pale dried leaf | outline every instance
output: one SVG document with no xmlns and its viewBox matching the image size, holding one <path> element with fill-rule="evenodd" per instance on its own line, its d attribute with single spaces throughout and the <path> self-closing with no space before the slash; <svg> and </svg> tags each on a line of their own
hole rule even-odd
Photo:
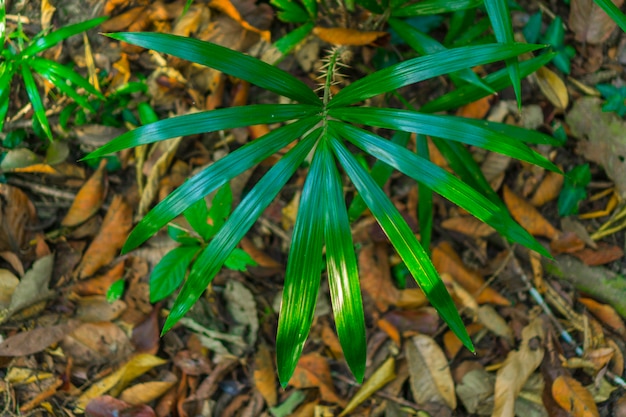
<svg viewBox="0 0 626 417">
<path fill-rule="evenodd" d="M 355 409 L 360 404 L 387 384 L 396 378 L 395 369 L 395 359 L 390 357 L 372 374 L 356 393 L 339 416 L 340 417 L 347 415 Z"/>
<path fill-rule="evenodd" d="M 569 103 L 569 97 L 567 89 L 564 82 L 556 73 L 545 67 L 541 67 L 536 72 L 536 81 L 541 91 L 552 104 L 559 110 L 565 110 Z"/>
<path fill-rule="evenodd" d="M 580 42 L 592 44 L 598 44 L 602 43 L 608 39 L 615 28 L 616 24 L 593 0 L 572 0 L 570 6 L 569 27 L 576 34 L 576 39 Z M 615 5 L 619 8 L 623 5 L 623 0 L 612 0 Z"/>
</svg>

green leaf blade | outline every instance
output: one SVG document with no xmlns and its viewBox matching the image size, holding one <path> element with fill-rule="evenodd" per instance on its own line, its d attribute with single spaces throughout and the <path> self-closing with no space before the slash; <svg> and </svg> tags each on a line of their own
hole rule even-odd
<svg viewBox="0 0 626 417">
<path fill-rule="evenodd" d="M 483 0 L 424 0 L 410 5 L 393 9 L 391 15 L 395 17 L 406 17 L 428 15 L 432 15 L 457 11 L 475 8 L 479 6 L 483 3 Z"/>
<path fill-rule="evenodd" d="M 318 122 L 319 118 L 315 117 L 305 119 L 282 127 L 271 132 L 256 140 L 245 145 L 234 152 L 216 162 L 194 177 L 187 181 L 151 210 L 133 230 L 124 245 L 122 252 L 126 253 L 137 247 L 170 221 L 183 212 L 193 203 L 214 191 L 228 181 L 270 156 L 308 131 Z"/>
<path fill-rule="evenodd" d="M 82 33 L 99 25 L 108 19 L 108 17 L 100 17 L 64 27 L 49 34 L 37 40 L 22 51 L 19 55 L 21 57 L 28 57 L 50 48 L 62 41 L 72 36 Z"/>
<path fill-rule="evenodd" d="M 164 299 L 171 295 L 183 282 L 188 268 L 193 258 L 201 250 L 200 246 L 179 246 L 168 252 L 154 268 L 151 273 L 149 282 L 150 290 L 150 302 L 154 303 Z"/>
<path fill-rule="evenodd" d="M 27 94 L 32 105 L 37 120 L 40 124 L 43 130 L 50 141 L 53 141 L 52 133 L 46 116 L 44 107 L 34 78 L 30 70 L 26 65 L 21 65 L 21 71 Z"/>
<path fill-rule="evenodd" d="M 338 140 L 332 139 L 331 144 L 336 156 L 357 189 L 363 196 L 368 206 L 411 273 L 430 301 L 455 334 L 470 351 L 474 351 L 472 342 L 456 309 L 452 299 L 429 258 L 398 211 L 390 200 L 363 169 L 345 147 Z"/>
<path fill-rule="evenodd" d="M 154 33 L 126 33 L 108 34 L 112 38 L 171 55 L 212 68 L 241 79 L 278 94 L 306 104 L 321 106 L 321 99 L 304 83 L 290 74 L 264 62 L 239 52 L 214 44 L 195 39 L 166 34 Z"/>
</svg>

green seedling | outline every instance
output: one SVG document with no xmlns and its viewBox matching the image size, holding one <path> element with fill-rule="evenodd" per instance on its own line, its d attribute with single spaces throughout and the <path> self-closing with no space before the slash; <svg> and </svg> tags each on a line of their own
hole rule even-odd
<svg viewBox="0 0 626 417">
<path fill-rule="evenodd" d="M 621 117 L 626 116 L 626 86 L 616 87 L 610 84 L 599 84 L 595 87 L 602 95 L 606 99 L 606 103 L 602 106 L 602 110 L 605 112 L 613 111 Z"/>
<path fill-rule="evenodd" d="M 560 217 L 577 214 L 578 212 L 579 203 L 587 197 L 586 187 L 591 182 L 591 174 L 589 164 L 584 164 L 575 167 L 565 175 L 564 185 L 558 199 L 558 208 Z"/>
</svg>

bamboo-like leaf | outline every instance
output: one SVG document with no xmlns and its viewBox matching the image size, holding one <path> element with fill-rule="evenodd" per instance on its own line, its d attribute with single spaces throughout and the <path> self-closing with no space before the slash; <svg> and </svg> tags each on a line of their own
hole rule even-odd
<svg viewBox="0 0 626 417">
<path fill-rule="evenodd" d="M 448 50 L 448 49 L 436 40 L 418 30 L 409 24 L 401 20 L 391 18 L 388 23 L 400 36 L 409 46 L 422 55 L 426 55 Z M 488 85 L 474 72 L 470 68 L 465 68 L 449 75 L 455 74 L 458 78 L 484 90 L 491 94 L 496 92 Z"/>
<path fill-rule="evenodd" d="M 2 131 L 4 126 L 4 122 L 6 115 L 8 111 L 9 103 L 10 88 L 13 75 L 13 66 L 10 64 L 0 67 L 0 71 L 2 71 L 0 74 L 0 131 Z"/>
<path fill-rule="evenodd" d="M 84 78 L 70 69 L 53 61 L 42 58 L 36 57 L 28 61 L 28 65 L 30 66 L 41 75 L 45 77 L 45 74 L 54 74 L 64 81 L 69 81 L 77 86 L 82 88 L 89 93 L 103 100 L 106 98 Z"/>
<path fill-rule="evenodd" d="M 89 154 L 84 159 L 92 159 L 125 149 L 164 140 L 175 137 L 184 136 L 220 130 L 266 123 L 272 123 L 304 118 L 314 114 L 319 110 L 315 107 L 308 105 L 294 105 L 262 104 L 227 108 L 183 115 L 149 124 L 127 132 Z"/>
<path fill-rule="evenodd" d="M 109 34 L 112 38 L 150 49 L 176 56 L 180 58 L 216 69 L 230 75 L 244 80 L 275 93 L 303 103 L 320 106 L 322 105 L 321 100 L 309 87 L 297 78 L 286 72 L 257 59 L 239 52 L 211 43 L 196 39 L 158 33 L 128 33 Z"/>
<path fill-rule="evenodd" d="M 347 122 L 360 123 L 380 127 L 418 133 L 452 140 L 486 149 L 537 165 L 554 172 L 562 172 L 556 166 L 544 157 L 527 146 L 522 142 L 493 131 L 481 126 L 466 122 L 464 118 L 442 115 L 434 115 L 405 110 L 367 107 L 358 108 L 353 107 L 349 108 L 331 109 L 328 113 L 333 117 Z"/>
<path fill-rule="evenodd" d="M 370 174 L 377 184 L 382 187 L 390 177 L 393 172 L 393 168 L 378 159 L 372 167 Z M 362 198 L 357 194 L 351 202 L 348 212 L 350 221 L 356 220 L 362 213 L 366 209 L 366 205 Z M 392 142 L 397 144 L 400 146 L 405 147 L 409 140 L 410 136 L 409 132 L 403 132 L 399 131 L 394 134 L 391 139 Z"/>
<path fill-rule="evenodd" d="M 616 5 L 610 0 L 594 0 L 594 2 L 604 10 L 607 15 L 613 19 L 624 32 L 626 32 L 626 17 Z"/>
<path fill-rule="evenodd" d="M 131 233 L 122 250 L 125 253 L 137 247 L 170 221 L 183 212 L 196 201 L 211 193 L 231 179 L 265 159 L 308 131 L 319 121 L 319 117 L 311 117 L 282 127 L 271 132 L 254 141 L 247 144 L 211 165 L 194 177 L 188 180 L 150 211 Z"/>
<path fill-rule="evenodd" d="M 472 102 L 489 95 L 486 91 L 473 85 L 465 85 L 432 101 L 427 103 L 419 109 L 421 112 L 434 113 L 448 110 L 459 107 Z M 529 60 L 519 63 L 520 75 L 523 78 L 534 72 L 548 63 L 556 56 L 556 53 L 545 53 Z M 495 90 L 500 91 L 512 84 L 507 68 L 504 68 L 488 75 L 483 78 L 484 82 Z"/>
<path fill-rule="evenodd" d="M 514 44 L 514 38 L 513 30 L 508 3 L 508 0 L 484 0 L 484 4 L 490 19 L 496 38 L 500 43 L 507 44 Z M 515 94 L 517 99 L 518 107 L 521 108 L 521 79 L 518 60 L 516 56 L 515 58 L 506 59 L 506 64 Z"/>
<path fill-rule="evenodd" d="M 479 7 L 483 2 L 483 0 L 425 0 L 405 6 L 392 9 L 391 16 L 398 17 L 407 17 L 423 15 L 432 15 L 451 12 Z"/>
<path fill-rule="evenodd" d="M 387 92 L 427 79 L 452 72 L 505 59 L 544 47 L 540 45 L 520 44 L 502 45 L 498 44 L 462 47 L 408 60 L 380 70 L 353 83 L 342 90 L 329 102 L 328 107 L 333 108 L 345 106 L 361 101 L 379 94 Z"/>
<path fill-rule="evenodd" d="M 27 94 L 32 105 L 35 115 L 47 137 L 52 141 L 52 133 L 46 116 L 44 107 L 34 78 L 29 68 L 25 65 L 21 65 L 21 71 Z"/>
<path fill-rule="evenodd" d="M 325 221 L 324 237 L 326 246 L 327 267 L 331 298 L 334 314 L 338 337 L 346 360 L 357 381 L 361 383 L 364 375 L 366 356 L 366 341 L 364 316 L 357 265 L 348 215 L 342 190 L 342 181 L 333 156 L 324 139 L 318 147 L 317 152 L 320 158 L 322 167 L 322 186 L 326 197 L 324 201 Z"/>
<path fill-rule="evenodd" d="M 210 243 L 198 256 L 183 287 L 174 304 L 164 326 L 162 333 L 168 332 L 187 312 L 199 298 L 221 268 L 226 260 L 257 219 L 271 202 L 303 161 L 312 148 L 321 130 L 316 129 L 275 164 L 245 197 L 233 212 L 226 222 Z"/>
<path fill-rule="evenodd" d="M 328 122 L 332 129 L 337 131 L 340 136 L 348 140 L 366 152 L 390 165 L 468 211 L 477 218 L 491 226 L 504 236 L 509 238 L 550 258 L 549 253 L 522 228 L 512 220 L 508 213 L 478 192 L 443 169 L 407 150 L 381 138 L 376 135 L 350 125 L 336 122 Z"/>
<path fill-rule="evenodd" d="M 309 33 L 313 30 L 314 26 L 314 22 L 308 22 L 290 32 L 275 42 L 274 45 L 283 55 L 287 54 L 294 48 L 303 40 L 307 37 Z"/>
<path fill-rule="evenodd" d="M 150 302 L 155 303 L 171 295 L 183 282 L 187 271 L 192 260 L 201 248 L 200 246 L 180 246 L 173 249 L 166 254 L 153 269 L 150 276 Z"/>
<path fill-rule="evenodd" d="M 38 39 L 22 51 L 19 55 L 19 57 L 24 58 L 32 56 L 44 50 L 52 47 L 58 43 L 70 37 L 81 33 L 99 25 L 108 19 L 108 17 L 100 17 L 75 24 L 66 26 L 60 29 Z"/>
<path fill-rule="evenodd" d="M 422 183 L 418 187 L 418 218 L 420 230 L 420 235 L 421 243 L 427 253 L 430 255 L 430 246 L 432 234 L 433 222 L 433 194 L 431 188 Z M 430 161 L 430 153 L 429 153 L 427 137 L 423 135 L 419 134 L 416 137 L 416 149 L 418 156 L 426 160 Z"/>
<path fill-rule="evenodd" d="M 471 340 L 455 307 L 454 303 L 427 254 L 426 254 L 402 216 L 382 190 L 364 170 L 349 151 L 337 139 L 331 138 L 331 145 L 339 161 L 359 192 L 363 197 L 371 211 L 411 273 L 432 304 L 453 331 L 470 351 L 474 351 Z"/>
<path fill-rule="evenodd" d="M 319 290 L 322 265 L 322 256 L 325 221 L 325 210 L 319 205 L 323 202 L 327 203 L 327 191 L 325 187 L 322 159 L 328 151 L 323 147 L 316 150 L 302 190 L 299 207 L 293 231 L 285 279 L 276 341 L 278 374 L 281 385 L 286 386 L 294 371 L 300 357 L 312 323 Z"/>
</svg>

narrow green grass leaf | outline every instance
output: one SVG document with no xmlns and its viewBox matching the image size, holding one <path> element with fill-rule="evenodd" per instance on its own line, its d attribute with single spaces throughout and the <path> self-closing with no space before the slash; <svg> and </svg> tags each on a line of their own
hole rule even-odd
<svg viewBox="0 0 626 417">
<path fill-rule="evenodd" d="M 351 153 L 337 140 L 333 138 L 331 144 L 337 158 L 361 195 L 365 200 L 372 213 L 384 231 L 416 281 L 450 328 L 470 351 L 474 351 L 471 340 L 457 311 L 453 301 L 432 263 L 401 215 L 389 199 L 380 188 L 358 163 Z"/>
<path fill-rule="evenodd" d="M 509 238 L 546 256 L 550 257 L 549 253 L 531 236 L 509 216 L 508 212 L 502 209 L 484 196 L 451 174 L 427 160 L 374 134 L 347 124 L 335 122 L 328 122 L 332 129 L 338 132 L 340 136 L 348 140 L 366 152 L 388 164 L 466 210 L 474 216 L 491 226 L 504 236 Z"/>
<path fill-rule="evenodd" d="M 149 284 L 150 290 L 150 302 L 155 303 L 168 297 L 177 289 L 181 286 L 185 278 L 186 273 L 192 260 L 202 247 L 198 246 L 179 246 L 169 251 L 159 262 L 151 272 Z"/>
<path fill-rule="evenodd" d="M 459 107 L 472 102 L 489 95 L 486 91 L 473 85 L 466 85 L 429 102 L 420 108 L 420 112 L 433 113 L 444 111 Z M 545 65 L 553 59 L 556 53 L 545 53 L 529 60 L 519 63 L 520 75 L 523 79 Z M 512 84 L 507 68 L 504 68 L 488 75 L 482 79 L 484 82 L 495 90 L 500 91 Z"/>
<path fill-rule="evenodd" d="M 395 17 L 406 17 L 426 15 L 432 15 L 452 12 L 479 7 L 483 2 L 483 0 L 425 0 L 419 2 L 410 4 L 406 6 L 395 8 L 391 11 L 391 15 Z"/>
<path fill-rule="evenodd" d="M 44 76 L 47 74 L 53 74 L 57 75 L 57 78 L 65 82 L 69 81 L 75 85 L 82 88 L 89 93 L 103 100 L 106 98 L 84 78 L 75 72 L 62 65 L 61 65 L 56 62 L 42 58 L 36 57 L 28 61 L 28 65 L 30 66 L 41 75 Z"/>
<path fill-rule="evenodd" d="M 9 103 L 10 89 L 12 78 L 14 74 L 12 65 L 8 65 L 1 67 L 3 71 L 0 75 L 0 132 L 3 130 L 5 118 L 8 111 Z"/>
<path fill-rule="evenodd" d="M 273 166 L 244 198 L 206 248 L 199 254 L 181 291 L 176 300 L 164 325 L 162 335 L 173 327 L 187 312 L 196 302 L 221 268 L 236 246 L 304 160 L 312 148 L 321 130 L 317 129 L 293 148 Z"/>
<path fill-rule="evenodd" d="M 319 205 L 328 203 L 324 180 L 322 159 L 326 150 L 316 149 L 303 187 L 298 211 L 293 231 L 286 272 L 277 333 L 276 348 L 278 376 L 282 386 L 286 386 L 295 369 L 311 327 L 318 296 L 322 269 L 322 256 L 325 222 L 325 209 Z"/>
<path fill-rule="evenodd" d="M 484 0 L 484 4 L 492 25 L 496 38 L 500 43 L 507 44 L 514 44 L 514 38 L 513 30 L 508 2 L 508 0 Z M 521 79 L 518 60 L 516 56 L 515 58 L 506 59 L 507 68 L 517 100 L 518 108 L 521 108 Z"/>
<path fill-rule="evenodd" d="M 344 121 L 423 134 L 452 140 L 486 149 L 537 165 L 554 172 L 562 172 L 553 163 L 520 141 L 508 137 L 502 134 L 474 124 L 466 122 L 467 119 L 453 116 L 425 114 L 406 110 L 365 107 L 359 108 L 353 107 L 349 108 L 333 109 L 329 111 L 330 115 Z"/>
<path fill-rule="evenodd" d="M 401 20 L 391 18 L 388 21 L 390 27 L 394 29 L 407 44 L 421 55 L 426 55 L 448 50 L 448 49 L 433 38 L 421 32 L 409 24 Z M 458 78 L 485 90 L 492 95 L 495 91 L 488 85 L 474 72 L 470 68 L 465 68 L 455 73 L 450 74 L 451 78 L 453 74 L 456 74 Z"/>
<path fill-rule="evenodd" d="M 356 103 L 379 94 L 387 92 L 434 77 L 456 71 L 505 59 L 544 47 L 542 45 L 520 44 L 501 45 L 497 44 L 476 46 L 469 46 L 452 49 L 425 56 L 415 58 L 399 63 L 378 71 L 355 82 L 340 91 L 328 104 L 329 108 L 341 107 Z"/>
<path fill-rule="evenodd" d="M 372 167 L 370 174 L 377 184 L 382 187 L 390 177 L 393 172 L 393 168 L 378 159 Z M 361 196 L 357 194 L 352 201 L 348 210 L 350 221 L 356 220 L 363 212 L 367 207 Z M 392 136 L 391 141 L 403 147 L 406 146 L 410 138 L 410 133 L 399 131 Z"/>
<path fill-rule="evenodd" d="M 38 39 L 22 51 L 19 56 L 23 58 L 29 57 L 54 46 L 58 43 L 70 37 L 86 31 L 99 25 L 108 19 L 108 17 L 100 17 L 75 24 L 66 26 L 58 30 L 54 31 L 43 37 Z"/>
<path fill-rule="evenodd" d="M 88 155 L 84 159 L 91 159 L 96 158 L 125 149 L 168 139 L 179 136 L 184 136 L 258 124 L 281 122 L 308 117 L 316 113 L 318 108 L 308 105 L 298 105 L 260 104 L 207 111 L 183 115 L 160 121 L 124 133 Z"/>
<path fill-rule="evenodd" d="M 468 118 L 462 118 L 465 122 L 491 130 L 519 141 L 531 144 L 545 144 L 555 146 L 562 146 L 562 141 L 549 135 L 536 131 L 513 125 L 485 120 L 480 120 Z"/>
<path fill-rule="evenodd" d="M 135 45 L 165 53 L 218 70 L 230 75 L 244 80 L 275 93 L 306 104 L 321 106 L 321 100 L 309 87 L 297 78 L 286 72 L 257 59 L 236 51 L 214 44 L 196 39 L 158 33 L 115 33 L 107 36 Z"/>
<path fill-rule="evenodd" d="M 287 54 L 294 48 L 303 40 L 305 39 L 312 30 L 314 26 L 314 22 L 308 22 L 290 32 L 275 42 L 274 45 L 283 55 Z"/>
<path fill-rule="evenodd" d="M 326 246 L 326 254 L 328 277 L 331 297 L 338 337 L 346 360 L 357 382 L 361 383 L 365 372 L 366 352 L 366 341 L 364 315 L 359 280 L 357 264 L 348 215 L 343 194 L 341 176 L 337 169 L 333 155 L 324 139 L 316 150 L 320 157 L 322 180 L 321 185 L 325 195 L 324 203 L 325 221 L 324 238 Z"/>
<path fill-rule="evenodd" d="M 607 15 L 613 19 L 618 25 L 622 31 L 626 32 L 626 17 L 616 5 L 610 0 L 594 0 L 594 2 L 604 10 Z"/>
<path fill-rule="evenodd" d="M 196 201 L 211 193 L 231 179 L 257 164 L 312 129 L 319 120 L 319 117 L 312 117 L 286 125 L 269 133 L 254 141 L 247 144 L 214 163 L 198 174 L 187 181 L 151 210 L 133 230 L 124 245 L 122 252 L 126 253 L 140 245 L 170 221 L 183 212 Z"/>
<path fill-rule="evenodd" d="M 36 119 L 38 120 L 43 130 L 51 142 L 53 140 L 52 133 L 46 116 L 44 107 L 34 78 L 29 68 L 25 65 L 21 65 L 21 71 L 27 94 L 32 105 Z"/>
<path fill-rule="evenodd" d="M 420 237 L 421 243 L 426 252 L 430 255 L 430 247 L 432 234 L 434 214 L 433 213 L 433 192 L 429 187 L 422 183 L 418 184 L 418 219 L 420 230 Z M 416 149 L 418 156 L 430 162 L 430 153 L 429 153 L 427 137 L 424 135 L 418 134 L 416 137 Z"/>
</svg>

